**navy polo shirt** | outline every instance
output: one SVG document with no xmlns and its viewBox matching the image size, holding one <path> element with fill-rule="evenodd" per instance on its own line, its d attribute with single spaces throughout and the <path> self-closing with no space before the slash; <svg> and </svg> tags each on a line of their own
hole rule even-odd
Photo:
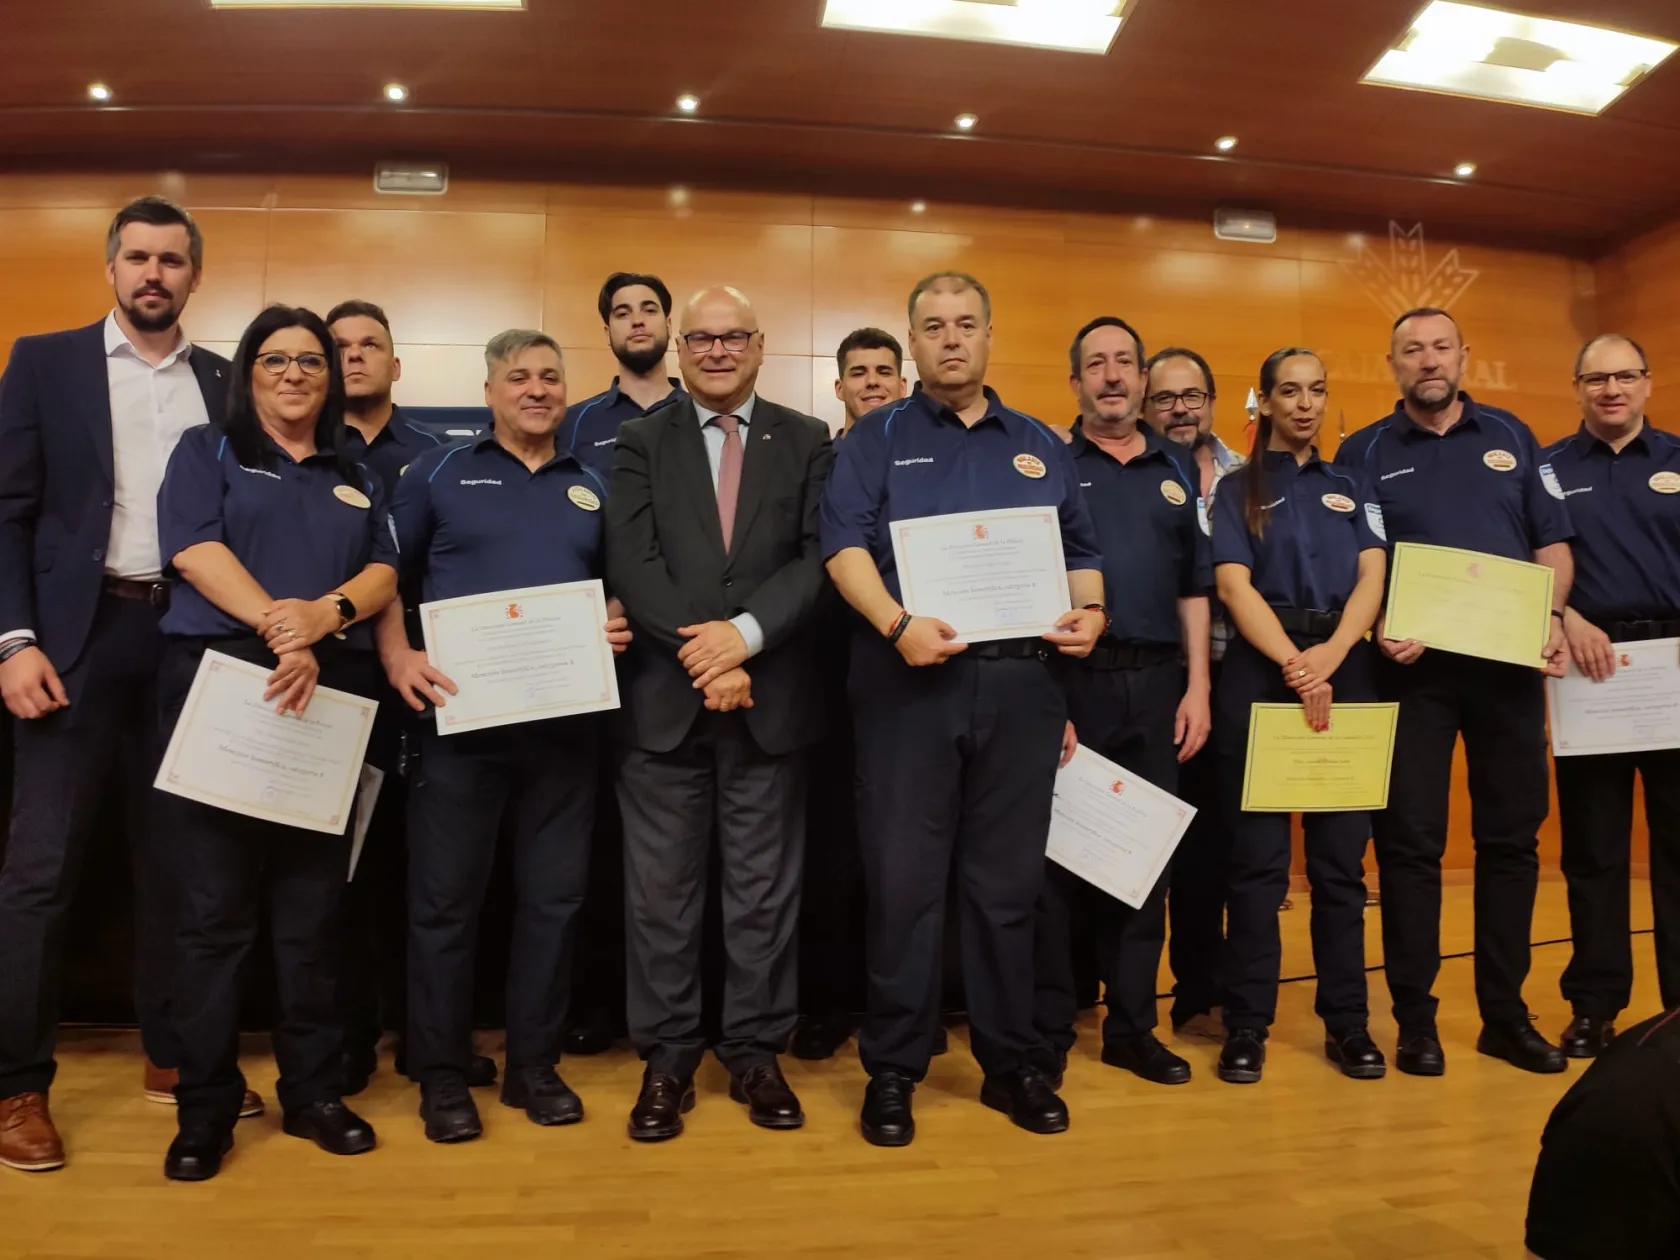
<svg viewBox="0 0 1680 1260">
<path fill-rule="evenodd" d="M 354 461 L 361 464 L 380 480 L 388 500 L 394 493 L 397 481 L 404 469 L 423 453 L 445 444 L 442 439 L 412 424 L 403 417 L 400 408 L 394 408 L 388 422 L 371 443 L 366 442 L 357 428 L 346 422 L 345 453 Z"/>
<path fill-rule="evenodd" d="M 346 486 L 331 454 L 316 454 L 297 463 L 265 434 L 262 438 L 265 462 L 255 466 L 241 465 L 221 427 L 203 424 L 183 434 L 168 463 L 158 498 L 159 539 L 165 563 L 194 544 L 222 542 L 272 598 L 317 599 L 360 574 L 371 563 L 398 565 L 396 548 L 386 522 L 387 498 L 379 479 L 357 465 L 361 486 Z M 254 633 L 251 628 L 214 605 L 188 583 L 177 579 L 160 625 L 164 634 L 187 637 L 227 637 Z M 346 632 L 349 646 L 372 649 L 371 621 L 362 621 Z"/>
<path fill-rule="evenodd" d="M 1248 476 L 1240 471 L 1225 479 L 1214 499 L 1212 552 L 1214 565 L 1235 564 L 1249 568 L 1254 589 L 1273 607 L 1340 613 L 1357 585 L 1360 553 L 1383 549 L 1382 512 L 1357 474 L 1325 464 L 1315 450 L 1302 465 L 1287 451 L 1268 451 L 1264 453 L 1265 493 L 1270 510 L 1259 538 L 1250 531 L 1247 521 Z"/>
<path fill-rule="evenodd" d="M 423 599 L 435 601 L 491 592 L 586 580 L 602 576 L 603 512 L 607 483 L 564 449 L 533 473 L 491 435 L 423 454 L 400 480 L 390 512 L 405 579 L 423 578 Z"/>
<path fill-rule="evenodd" d="M 609 478 L 614 460 L 618 430 L 624 421 L 637 418 L 686 395 L 680 380 L 668 378 L 672 391 L 652 408 L 643 409 L 619 388 L 619 378 L 615 376 L 608 390 L 569 407 L 561 434 L 560 445 L 603 479 Z"/>
<path fill-rule="evenodd" d="M 1545 453 L 1551 474 L 1562 489 L 1576 533 L 1572 544 L 1577 565 L 1569 604 L 1592 622 L 1680 618 L 1680 438 L 1647 425 L 1619 454 L 1583 428 Z"/>
<path fill-rule="evenodd" d="M 1096 531 L 1112 619 L 1110 634 L 1122 642 L 1175 645 L 1183 641 L 1177 607 L 1179 599 L 1211 595 L 1213 578 L 1208 540 L 1197 519 L 1198 478 L 1187 451 L 1140 424 L 1145 450 L 1123 464 L 1085 436 L 1082 423 L 1076 424 L 1071 447 L 1081 488 Z"/>
<path fill-rule="evenodd" d="M 869 551 L 890 593 L 900 597 L 890 531 L 891 522 L 928 516 L 1029 507 L 1055 507 L 1059 513 L 1065 561 L 1069 570 L 1100 569 L 1103 561 L 1069 446 L 1045 424 L 1003 405 L 994 390 L 986 388 L 987 414 L 971 427 L 918 386 L 909 398 L 864 416 L 840 446 L 823 498 L 821 532 L 824 559 L 850 547 Z"/>
<path fill-rule="evenodd" d="M 1398 404 L 1393 415 L 1346 438 L 1334 462 L 1363 477 L 1380 504 L 1389 543 L 1412 542 L 1471 550 L 1531 562 L 1537 549 L 1571 539 L 1573 530 L 1560 493 L 1545 484 L 1540 470 L 1544 461 L 1531 430 L 1513 414 L 1477 402 L 1462 392 L 1463 416 L 1442 436 L 1415 424 Z"/>
</svg>

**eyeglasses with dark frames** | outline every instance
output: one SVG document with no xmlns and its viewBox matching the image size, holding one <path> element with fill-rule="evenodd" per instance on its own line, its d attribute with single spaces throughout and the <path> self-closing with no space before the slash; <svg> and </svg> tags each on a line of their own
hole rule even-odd
<svg viewBox="0 0 1680 1260">
<path fill-rule="evenodd" d="M 1210 392 L 1194 389 L 1177 392 L 1159 392 L 1149 396 L 1147 400 L 1157 412 L 1169 412 L 1181 401 L 1187 410 L 1197 410 L 1204 406 L 1213 396 Z"/>
<path fill-rule="evenodd" d="M 307 376 L 318 376 L 327 370 L 329 360 L 324 354 L 309 352 L 297 355 L 288 355 L 277 351 L 259 355 L 255 361 L 256 365 L 273 377 L 282 377 L 294 361 L 301 372 Z"/>
<path fill-rule="evenodd" d="M 697 356 L 709 354 L 717 344 L 721 343 L 727 353 L 738 355 L 745 352 L 756 332 L 738 329 L 719 334 L 698 331 L 684 334 L 682 338 L 689 351 Z"/>
</svg>

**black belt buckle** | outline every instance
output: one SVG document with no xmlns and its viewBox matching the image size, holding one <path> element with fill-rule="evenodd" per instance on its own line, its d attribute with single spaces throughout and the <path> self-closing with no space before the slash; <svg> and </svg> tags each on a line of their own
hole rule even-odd
<svg viewBox="0 0 1680 1260">
<path fill-rule="evenodd" d="M 160 581 L 149 584 L 147 602 L 152 607 L 161 610 L 167 610 L 170 602 L 171 587 L 168 583 Z"/>
</svg>

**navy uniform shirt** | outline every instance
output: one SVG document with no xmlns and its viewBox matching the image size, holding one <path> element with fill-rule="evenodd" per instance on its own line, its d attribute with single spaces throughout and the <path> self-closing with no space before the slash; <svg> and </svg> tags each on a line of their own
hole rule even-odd
<svg viewBox="0 0 1680 1260">
<path fill-rule="evenodd" d="M 609 478 L 614 460 L 618 430 L 624 421 L 640 417 L 687 394 L 677 378 L 668 378 L 672 391 L 651 408 L 644 409 L 619 389 L 619 378 L 615 376 L 607 391 L 568 407 L 565 423 L 560 431 L 560 445 L 603 479 Z"/>
<path fill-rule="evenodd" d="M 603 508 L 606 495 L 606 482 L 564 449 L 533 473 L 489 433 L 471 441 L 426 453 L 412 464 L 399 482 L 390 512 L 405 580 L 422 577 L 423 598 L 428 601 L 597 578 L 602 575 Z"/>
<path fill-rule="evenodd" d="M 1267 451 L 1264 456 L 1266 502 L 1270 509 L 1259 538 L 1250 531 L 1247 520 L 1248 476 L 1241 471 L 1224 480 L 1214 501 L 1212 553 L 1214 565 L 1237 564 L 1250 569 L 1253 588 L 1273 607 L 1341 613 L 1357 584 L 1360 553 L 1382 548 L 1383 512 L 1356 474 L 1324 463 L 1315 450 L 1302 465 L 1288 451 Z"/>
<path fill-rule="evenodd" d="M 1003 405 L 994 390 L 985 389 L 988 413 L 971 427 L 918 386 L 909 398 L 874 411 L 859 421 L 840 447 L 823 499 L 821 532 L 824 560 L 847 548 L 863 548 L 872 555 L 888 591 L 900 598 L 890 530 L 891 522 L 928 516 L 1025 507 L 1055 507 L 1059 513 L 1065 562 L 1069 570 L 1101 569 L 1102 558 L 1069 446 L 1045 424 Z"/>
<path fill-rule="evenodd" d="M 187 430 L 171 455 L 158 497 L 159 539 L 165 562 L 197 543 L 222 542 L 272 598 L 314 600 L 341 586 L 375 562 L 397 567 L 397 551 L 386 521 L 388 500 L 378 478 L 357 465 L 361 486 L 346 485 L 331 454 L 316 454 L 297 463 L 265 434 L 262 438 L 265 465 L 241 466 L 224 432 L 216 425 L 203 425 Z M 214 605 L 188 583 L 177 579 L 160 627 L 165 634 L 188 637 L 223 637 L 253 634 L 253 629 Z M 372 649 L 371 622 L 364 620 L 346 631 L 349 646 Z"/>
<path fill-rule="evenodd" d="M 1380 504 L 1389 544 L 1415 542 L 1477 551 L 1532 563 L 1538 549 L 1571 539 L 1573 531 L 1561 494 L 1541 477 L 1543 458 L 1531 430 L 1511 413 L 1477 403 L 1462 392 L 1463 417 L 1442 436 L 1417 425 L 1398 404 L 1393 415 L 1349 436 L 1338 451 L 1335 463 L 1363 477 Z"/>
<path fill-rule="evenodd" d="M 354 461 L 361 464 L 380 480 L 388 499 L 394 494 L 396 483 L 403 470 L 421 454 L 445 444 L 440 438 L 408 422 L 402 415 L 400 408 L 393 408 L 390 418 L 371 444 L 365 441 L 360 431 L 346 421 L 345 454 Z"/>
<path fill-rule="evenodd" d="M 1199 479 L 1190 452 L 1141 425 L 1145 450 L 1123 464 L 1085 436 L 1082 423 L 1076 425 L 1071 446 L 1081 488 L 1095 528 L 1111 610 L 1110 634 L 1121 642 L 1176 645 L 1183 642 L 1177 600 L 1212 594 L 1213 578 L 1207 535 L 1202 530 L 1197 512 Z"/>
<path fill-rule="evenodd" d="M 1680 618 L 1680 438 L 1647 425 L 1619 454 L 1583 429 L 1549 449 L 1546 456 L 1552 475 L 1564 494 L 1576 533 L 1573 545 L 1577 565 L 1569 603 L 1586 618 L 1601 626 L 1607 621 L 1666 620 Z"/>
</svg>

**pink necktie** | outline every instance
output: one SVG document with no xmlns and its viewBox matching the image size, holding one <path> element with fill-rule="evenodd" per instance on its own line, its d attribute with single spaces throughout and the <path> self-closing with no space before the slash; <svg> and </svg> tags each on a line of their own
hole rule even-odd
<svg viewBox="0 0 1680 1260">
<path fill-rule="evenodd" d="M 731 546 L 743 461 L 743 445 L 740 433 L 739 417 L 732 415 L 718 415 L 712 420 L 724 433 L 717 485 L 717 501 L 723 544 L 727 553 Z"/>
</svg>

